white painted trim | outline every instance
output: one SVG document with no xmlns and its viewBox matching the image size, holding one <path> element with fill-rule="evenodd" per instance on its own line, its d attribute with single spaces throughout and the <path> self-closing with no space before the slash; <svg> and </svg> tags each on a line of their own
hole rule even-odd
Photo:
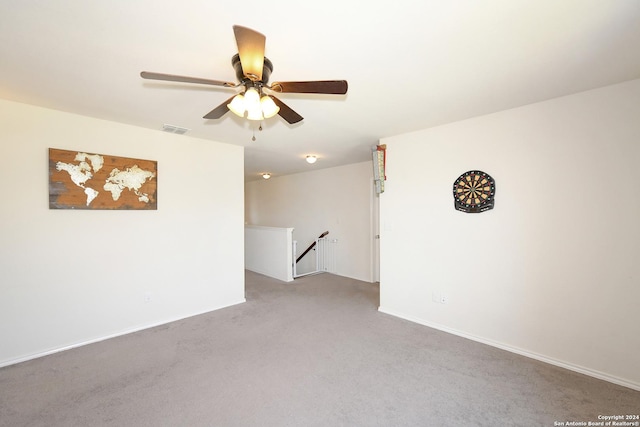
<svg viewBox="0 0 640 427">
<path fill-rule="evenodd" d="M 640 384 L 617 377 L 598 371 L 552 358 L 498 342 L 463 332 L 438 324 L 426 321 L 391 310 L 385 308 L 381 306 L 378 309 L 379 312 L 393 316 L 448 333 L 488 345 L 540 361 L 563 368 L 625 387 L 640 391 Z"/>
<path fill-rule="evenodd" d="M 99 342 L 137 332 L 181 320 L 215 311 L 236 305 L 247 302 L 245 298 L 244 298 L 238 302 L 199 312 L 184 316 L 177 317 L 148 325 L 143 326 L 122 331 L 118 333 L 107 335 L 102 337 L 73 344 L 66 346 L 53 349 L 5 361 L 0 362 L 0 368 L 24 362 L 46 356 L 68 350 Z"/>
</svg>

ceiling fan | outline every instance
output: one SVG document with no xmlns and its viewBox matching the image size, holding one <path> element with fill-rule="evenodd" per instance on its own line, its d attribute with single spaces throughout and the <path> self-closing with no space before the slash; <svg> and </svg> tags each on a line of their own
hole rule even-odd
<svg viewBox="0 0 640 427">
<path fill-rule="evenodd" d="M 246 27 L 235 25 L 233 27 L 238 49 L 238 53 L 232 57 L 232 65 L 235 71 L 238 83 L 144 71 L 140 73 L 141 77 L 147 79 L 191 83 L 219 86 L 231 88 L 243 88 L 243 92 L 235 95 L 228 99 L 208 113 L 202 117 L 208 119 L 219 119 L 230 110 L 242 118 L 246 112 L 248 120 L 261 120 L 278 114 L 291 125 L 300 121 L 304 118 L 273 95 L 265 93 L 265 90 L 277 93 L 341 94 L 346 94 L 348 87 L 347 80 L 296 81 L 267 83 L 273 70 L 273 65 L 269 59 L 264 56 L 266 38 L 263 34 Z"/>
</svg>

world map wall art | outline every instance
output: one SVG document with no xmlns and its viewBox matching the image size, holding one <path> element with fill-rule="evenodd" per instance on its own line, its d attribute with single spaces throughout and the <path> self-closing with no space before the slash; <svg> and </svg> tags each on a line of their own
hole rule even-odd
<svg viewBox="0 0 640 427">
<path fill-rule="evenodd" d="M 49 209 L 90 209 L 113 210 L 157 210 L 157 162 L 153 161 L 49 148 Z"/>
</svg>

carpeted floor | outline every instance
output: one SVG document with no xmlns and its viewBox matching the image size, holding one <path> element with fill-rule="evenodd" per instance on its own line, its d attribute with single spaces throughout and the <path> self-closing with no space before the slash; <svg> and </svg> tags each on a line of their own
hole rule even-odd
<svg viewBox="0 0 640 427">
<path fill-rule="evenodd" d="M 561 423 L 598 421 L 598 415 L 640 414 L 640 392 L 635 391 L 379 313 L 377 285 L 328 274 L 308 276 L 287 284 L 247 271 L 246 282 L 247 303 L 136 333 L 0 369 L 0 426 L 299 426 L 555 426 Z"/>
</svg>

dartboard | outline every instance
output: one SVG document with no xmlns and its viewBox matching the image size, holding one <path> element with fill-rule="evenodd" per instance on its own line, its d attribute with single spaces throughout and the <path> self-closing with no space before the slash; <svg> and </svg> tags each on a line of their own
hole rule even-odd
<svg viewBox="0 0 640 427">
<path fill-rule="evenodd" d="M 495 187 L 495 181 L 491 176 L 484 172 L 476 170 L 472 170 L 465 173 L 456 179 L 453 185 L 454 206 L 458 210 L 469 213 L 477 213 L 489 210 L 494 207 Z"/>
</svg>

